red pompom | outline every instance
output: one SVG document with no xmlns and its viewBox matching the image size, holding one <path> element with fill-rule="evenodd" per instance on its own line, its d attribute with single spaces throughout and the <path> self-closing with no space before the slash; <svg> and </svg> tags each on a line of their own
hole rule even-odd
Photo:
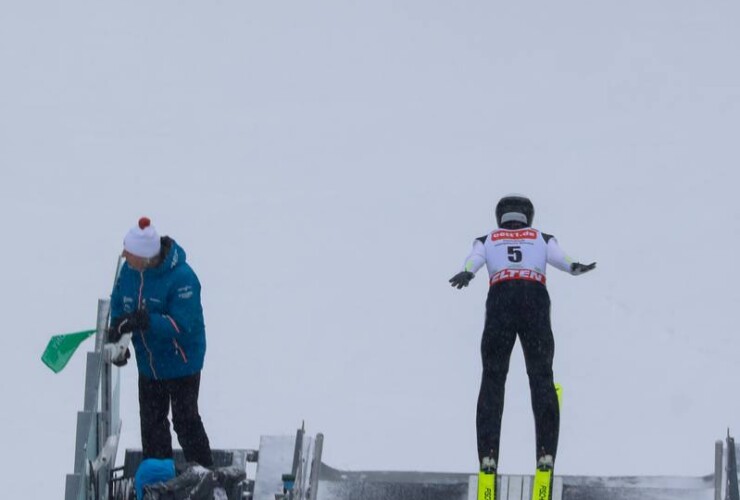
<svg viewBox="0 0 740 500">
<path fill-rule="evenodd" d="M 141 217 L 138 222 L 138 224 L 139 228 L 143 230 L 151 225 L 151 222 L 149 218 L 145 217 Z"/>
</svg>

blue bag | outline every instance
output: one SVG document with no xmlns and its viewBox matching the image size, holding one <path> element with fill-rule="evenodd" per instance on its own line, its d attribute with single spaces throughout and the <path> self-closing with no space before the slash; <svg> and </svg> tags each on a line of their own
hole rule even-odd
<svg viewBox="0 0 740 500">
<path fill-rule="evenodd" d="M 173 459 L 161 459 L 149 458 L 143 460 L 139 466 L 135 475 L 134 482 L 136 493 L 136 499 L 141 500 L 144 498 L 144 486 L 155 484 L 160 482 L 165 483 L 175 477 L 175 467 Z"/>
</svg>

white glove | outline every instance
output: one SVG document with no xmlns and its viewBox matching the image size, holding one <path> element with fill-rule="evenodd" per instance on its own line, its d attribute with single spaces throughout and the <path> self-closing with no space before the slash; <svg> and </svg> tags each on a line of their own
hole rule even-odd
<svg viewBox="0 0 740 500">
<path fill-rule="evenodd" d="M 105 362 L 117 364 L 117 366 L 121 366 L 125 365 L 127 360 L 130 356 L 130 352 L 127 349 L 133 334 L 129 333 L 121 336 L 120 341 L 113 343 L 106 343 L 103 347 L 103 358 Z"/>
</svg>

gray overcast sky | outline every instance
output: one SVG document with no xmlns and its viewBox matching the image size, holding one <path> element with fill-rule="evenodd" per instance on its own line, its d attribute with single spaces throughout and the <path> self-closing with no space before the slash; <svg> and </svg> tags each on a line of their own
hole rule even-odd
<svg viewBox="0 0 740 500">
<path fill-rule="evenodd" d="M 549 276 L 556 344 L 555 376 L 565 389 L 558 471 L 563 474 L 705 474 L 711 472 L 713 442 L 738 422 L 740 399 L 731 395 L 736 380 L 739 212 L 736 197 L 740 143 L 739 3 L 728 0 L 501 2 L 386 1 L 236 2 L 157 1 L 99 2 L 7 2 L 0 7 L 0 217 L 4 234 L 0 260 L 4 265 L 0 382 L 5 409 L 0 415 L 1 469 L 15 471 L 8 497 L 21 497 L 24 483 L 34 482 L 39 498 L 62 498 L 65 474 L 72 471 L 76 413 L 82 406 L 84 355 L 78 355 L 64 372 L 54 376 L 38 359 L 50 335 L 92 327 L 97 299 L 108 294 L 123 236 L 141 214 L 182 244 L 202 282 L 209 344 L 201 396 L 202 413 L 214 447 L 257 447 L 260 434 L 292 433 L 304 418 L 309 431 L 326 433 L 325 462 L 338 468 L 470 471 L 476 468 L 474 417 L 480 370 L 478 348 L 487 283 L 482 274 L 464 291 L 451 290 L 446 280 L 459 269 L 473 239 L 492 229 L 495 200 L 510 192 L 527 193 L 537 206 L 536 226 L 553 234 L 574 258 L 599 262 L 598 272 L 576 279 L 552 270 Z M 516 347 L 508 383 L 501 456 L 503 473 L 528 473 L 534 466 L 533 424 L 521 350 Z M 124 372 L 124 447 L 139 446 L 135 368 Z"/>
</svg>

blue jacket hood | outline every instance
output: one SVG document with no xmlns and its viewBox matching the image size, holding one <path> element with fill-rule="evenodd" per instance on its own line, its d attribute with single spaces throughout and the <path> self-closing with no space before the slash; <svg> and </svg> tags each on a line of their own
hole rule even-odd
<svg viewBox="0 0 740 500">
<path fill-rule="evenodd" d="M 184 249 L 173 239 L 167 236 L 161 237 L 161 249 L 160 254 L 161 260 L 160 264 L 155 267 L 146 270 L 153 275 L 162 275 L 167 273 L 179 265 L 186 263 L 187 255 Z"/>
</svg>

